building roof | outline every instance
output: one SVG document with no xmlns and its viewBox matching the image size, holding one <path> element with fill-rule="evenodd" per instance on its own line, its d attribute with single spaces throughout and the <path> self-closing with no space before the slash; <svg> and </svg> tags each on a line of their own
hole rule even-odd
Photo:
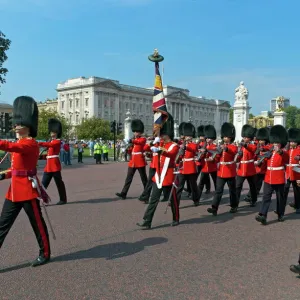
<svg viewBox="0 0 300 300">
<path fill-rule="evenodd" d="M 0 108 L 4 108 L 7 109 L 11 108 L 12 110 L 13 106 L 10 104 L 4 103 L 0 103 Z"/>
</svg>

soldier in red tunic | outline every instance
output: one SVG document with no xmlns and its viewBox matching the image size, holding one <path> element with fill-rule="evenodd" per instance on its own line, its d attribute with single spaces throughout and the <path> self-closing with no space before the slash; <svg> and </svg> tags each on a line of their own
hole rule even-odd
<svg viewBox="0 0 300 300">
<path fill-rule="evenodd" d="M 146 166 L 147 164 L 144 155 L 144 147 L 146 144 L 146 138 L 141 136 L 144 131 L 144 125 L 142 121 L 137 119 L 131 121 L 131 129 L 134 134 L 134 138 L 128 142 L 133 143 L 133 149 L 131 154 L 131 158 L 128 164 L 128 171 L 124 186 L 121 193 L 116 193 L 117 196 L 123 199 L 126 199 L 127 194 L 133 179 L 135 173 L 138 169 L 143 185 L 144 189 L 145 189 L 147 182 Z"/>
<path fill-rule="evenodd" d="M 300 173 L 293 171 L 294 167 L 300 167 L 299 163 L 300 161 L 300 150 L 299 146 L 300 142 L 300 129 L 295 128 L 291 128 L 288 130 L 289 146 L 289 150 L 287 150 L 289 157 L 289 161 L 286 167 L 286 175 L 287 181 L 285 186 L 285 190 L 284 194 L 285 202 L 287 202 L 288 195 L 291 183 L 292 184 L 294 195 L 294 202 L 290 203 L 290 207 L 291 206 L 296 209 L 296 213 L 299 214 L 300 212 L 300 187 L 297 185 L 297 181 L 300 180 Z"/>
<path fill-rule="evenodd" d="M 238 165 L 236 185 L 237 200 L 239 203 L 244 181 L 246 180 L 248 181 L 251 197 L 250 206 L 255 207 L 257 200 L 256 177 L 256 171 L 254 161 L 255 163 L 255 155 L 257 147 L 256 145 L 251 143 L 254 137 L 256 129 L 246 123 L 242 128 L 242 134 L 243 142 L 240 143 L 241 148 L 237 158 L 239 162 Z"/>
<path fill-rule="evenodd" d="M 271 128 L 270 133 L 270 142 L 273 144 L 274 148 L 271 152 L 271 155 L 267 162 L 267 169 L 264 181 L 264 185 L 262 205 L 260 211 L 260 213 L 256 216 L 256 220 L 266 226 L 267 220 L 267 216 L 272 197 L 274 190 L 276 194 L 277 205 L 277 209 L 278 221 L 280 222 L 284 221 L 284 216 L 286 203 L 284 197 L 284 188 L 286 180 L 285 173 L 285 166 L 288 162 L 288 154 L 283 150 L 288 141 L 288 135 L 285 128 L 280 125 L 276 125 Z"/>
<path fill-rule="evenodd" d="M 45 166 L 44 171 L 42 182 L 43 186 L 47 189 L 53 177 L 54 178 L 58 191 L 60 200 L 56 205 L 62 205 L 67 203 L 66 189 L 61 174 L 61 164 L 59 156 L 61 147 L 61 141 L 60 139 L 62 135 L 62 126 L 60 121 L 52 118 L 48 120 L 48 129 L 51 136 L 51 142 L 39 142 L 39 146 L 43 147 L 48 149 L 47 155 L 45 158 L 47 161 Z"/>
<path fill-rule="evenodd" d="M 197 170 L 195 161 L 195 157 L 198 152 L 198 145 L 191 140 L 195 137 L 195 127 L 190 123 L 185 123 L 183 127 L 183 134 L 185 138 L 184 144 L 179 147 L 184 148 L 184 154 L 182 158 L 182 167 L 178 178 L 179 182 L 177 190 L 177 199 L 180 204 L 181 195 L 184 188 L 185 181 L 188 181 L 191 189 L 192 199 L 196 207 L 199 205 L 199 195 L 197 183 Z"/>
<path fill-rule="evenodd" d="M 216 189 L 217 167 L 217 163 L 213 155 L 210 151 L 217 151 L 217 146 L 213 143 L 216 138 L 216 132 L 215 127 L 211 125 L 208 125 L 204 127 L 204 134 L 206 138 L 206 142 L 205 149 L 203 149 L 202 154 L 203 152 L 203 157 L 202 159 L 203 163 L 201 171 L 200 179 L 198 187 L 199 189 L 199 198 L 200 200 L 204 187 L 205 183 L 210 182 L 210 175 L 214 183 L 215 189 Z"/>
<path fill-rule="evenodd" d="M 221 128 L 221 136 L 223 140 L 224 144 L 220 145 L 222 151 L 219 158 L 218 169 L 217 173 L 216 190 L 215 195 L 212 203 L 212 207 L 208 208 L 207 211 L 215 216 L 216 216 L 222 197 L 225 184 L 227 184 L 229 188 L 230 202 L 231 210 L 230 208 L 230 213 L 236 213 L 238 206 L 238 202 L 236 194 L 236 164 L 234 160 L 236 155 L 238 151 L 237 146 L 233 144 L 235 137 L 235 127 L 230 123 L 225 122 Z"/>
<path fill-rule="evenodd" d="M 155 153 L 159 153 L 160 165 L 158 159 L 156 161 L 156 172 L 153 178 L 153 186 L 149 204 L 144 214 L 143 222 L 136 224 L 144 229 L 150 229 L 152 223 L 153 217 L 160 199 L 161 194 L 163 193 L 165 199 L 169 199 L 170 194 L 174 183 L 175 176 L 174 172 L 175 166 L 175 161 L 179 148 L 177 144 L 171 141 L 174 137 L 174 123 L 173 119 L 170 114 L 168 118 L 160 132 L 161 138 L 162 140 L 161 147 L 152 147 L 152 151 Z M 173 221 L 170 226 L 175 226 L 179 225 L 179 206 L 177 200 L 176 194 L 176 190 L 173 189 L 171 200 L 171 205 L 173 217 Z"/>
<path fill-rule="evenodd" d="M 36 176 L 37 171 L 36 168 L 39 156 L 39 146 L 35 139 L 37 134 L 38 122 L 38 108 L 36 103 L 31 97 L 23 96 L 18 98 L 14 101 L 13 108 L 13 123 L 17 134 L 19 138 L 17 142 L 12 142 L 1 140 L 0 145 L 1 150 L 12 153 L 11 167 L 6 174 L 0 174 L 0 180 L 7 179 L 11 179 L 11 184 L 6 195 L 0 219 L 0 247 L 1 247 L 8 233 L 22 208 L 24 209 L 29 219 L 40 248 L 39 256 L 32 264 L 33 268 L 47 263 L 50 259 L 50 245 L 47 227 L 42 215 L 39 199 L 42 197 L 41 192 L 41 187 Z"/>
</svg>

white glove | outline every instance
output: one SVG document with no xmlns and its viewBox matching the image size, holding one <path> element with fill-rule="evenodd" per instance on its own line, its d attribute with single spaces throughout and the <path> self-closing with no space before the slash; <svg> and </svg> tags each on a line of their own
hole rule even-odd
<svg viewBox="0 0 300 300">
<path fill-rule="evenodd" d="M 156 153 L 160 151 L 161 150 L 157 147 L 152 146 L 151 148 L 150 148 L 152 152 Z"/>
<path fill-rule="evenodd" d="M 155 137 L 153 144 L 154 142 L 154 144 L 159 143 L 160 143 L 160 138 L 159 137 Z"/>
<path fill-rule="evenodd" d="M 124 143 L 128 144 L 130 139 L 129 138 L 127 138 L 123 140 L 126 142 Z"/>
</svg>

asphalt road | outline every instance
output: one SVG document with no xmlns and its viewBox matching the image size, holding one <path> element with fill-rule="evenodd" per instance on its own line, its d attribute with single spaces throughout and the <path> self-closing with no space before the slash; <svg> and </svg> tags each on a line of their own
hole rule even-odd
<svg viewBox="0 0 300 300">
<path fill-rule="evenodd" d="M 204 206 L 192 207 L 191 200 L 182 201 L 181 216 L 181 225 L 177 227 L 170 227 L 171 211 L 164 215 L 166 203 L 161 203 L 158 207 L 153 223 L 154 228 L 148 232 L 137 229 L 136 222 L 141 221 L 145 207 L 137 199 L 142 190 L 140 181 L 137 174 L 126 200 L 116 199 L 114 193 L 121 190 L 127 170 L 126 163 L 107 163 L 103 165 L 94 165 L 92 160 L 85 159 L 86 163 L 81 165 L 75 164 L 64 168 L 63 175 L 67 188 L 69 204 L 64 206 L 51 206 L 47 208 L 57 236 L 57 241 L 51 241 L 53 259 L 51 263 L 38 268 L 30 268 L 27 264 L 38 255 L 37 243 L 28 220 L 24 212 L 19 215 L 0 252 L 0 272 L 1 290 L 0 299 L 93 299 L 114 300 L 169 299 L 222 300 L 279 299 L 292 300 L 299 299 L 299 278 L 289 271 L 289 265 L 297 262 L 299 247 L 299 221 L 291 208 L 287 208 L 287 220 L 283 223 L 277 223 L 275 214 L 271 211 L 269 215 L 270 224 L 266 226 L 259 225 L 254 219 L 258 207 L 250 208 L 242 200 L 239 212 L 234 215 L 229 214 L 228 195 L 227 189 L 218 217 L 214 217 L 205 212 L 212 198 L 206 197 Z M 49 192 L 54 204 L 58 201 L 55 184 L 51 183 Z M 3 199 L 9 182 L 0 182 L 0 191 Z M 248 191 L 246 186 L 244 192 Z"/>
</svg>

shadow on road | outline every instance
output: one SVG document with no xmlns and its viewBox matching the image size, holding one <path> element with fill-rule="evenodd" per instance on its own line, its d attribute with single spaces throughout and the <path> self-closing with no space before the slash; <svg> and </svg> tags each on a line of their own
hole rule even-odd
<svg viewBox="0 0 300 300">
<path fill-rule="evenodd" d="M 136 197 L 128 197 L 124 200 L 119 198 L 106 198 L 92 199 L 76 201 L 72 202 L 68 202 L 68 205 L 73 204 L 93 204 L 106 203 L 118 201 L 124 201 L 134 199 L 136 199 Z"/>
<path fill-rule="evenodd" d="M 132 243 L 124 242 L 120 242 L 102 245 L 97 246 L 90 249 L 78 251 L 73 253 L 68 254 L 55 257 L 52 261 L 70 261 L 83 259 L 98 258 L 106 258 L 106 260 L 112 260 L 123 257 L 133 255 L 144 250 L 146 246 L 148 247 L 168 242 L 168 238 L 158 237 L 150 237 L 138 242 Z"/>
</svg>

